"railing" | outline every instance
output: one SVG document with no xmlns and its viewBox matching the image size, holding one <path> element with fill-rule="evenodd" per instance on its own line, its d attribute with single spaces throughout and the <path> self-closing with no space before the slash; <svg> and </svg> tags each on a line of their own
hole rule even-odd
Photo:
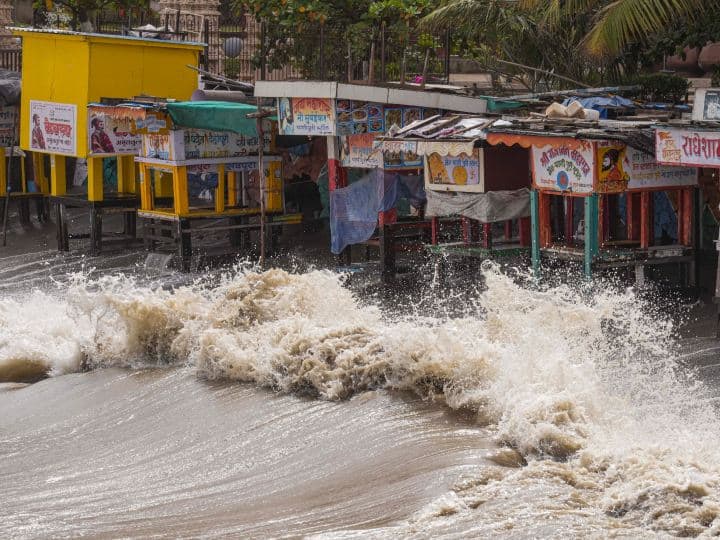
<svg viewBox="0 0 720 540">
<path fill-rule="evenodd" d="M 22 63 L 21 58 L 21 49 L 0 49 L 0 68 L 12 71 L 20 72 Z"/>
</svg>

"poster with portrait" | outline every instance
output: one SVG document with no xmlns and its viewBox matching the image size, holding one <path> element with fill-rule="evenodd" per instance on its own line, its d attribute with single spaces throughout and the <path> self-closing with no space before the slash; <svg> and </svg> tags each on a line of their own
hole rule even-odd
<svg viewBox="0 0 720 540">
<path fill-rule="evenodd" d="M 35 151 L 75 156 L 77 153 L 77 107 L 73 104 L 68 104 L 31 100 L 29 118 L 30 126 L 30 149 Z"/>
<path fill-rule="evenodd" d="M 284 97 L 278 99 L 278 111 L 279 133 L 283 135 L 332 135 L 336 133 L 335 107 L 334 100 L 323 98 L 290 98 Z"/>
<path fill-rule="evenodd" d="M 427 156 L 426 165 L 426 187 L 438 191 L 462 191 L 477 192 L 483 190 L 482 173 L 482 155 L 479 148 L 474 148 L 472 154 L 461 153 L 456 156 L 432 153 Z"/>
<path fill-rule="evenodd" d="M 101 105 L 88 105 L 88 155 L 139 155 L 142 145 L 142 138 L 137 129 L 137 121 L 145 116 L 145 112 L 139 108 L 105 106 Z"/>
<path fill-rule="evenodd" d="M 628 172 L 626 153 L 626 146 L 623 144 L 616 144 L 609 142 L 599 142 L 597 148 L 597 158 L 596 162 L 597 172 L 597 186 L 595 191 L 599 193 L 620 193 L 625 191 L 628 187 L 628 183 L 630 179 Z"/>
</svg>

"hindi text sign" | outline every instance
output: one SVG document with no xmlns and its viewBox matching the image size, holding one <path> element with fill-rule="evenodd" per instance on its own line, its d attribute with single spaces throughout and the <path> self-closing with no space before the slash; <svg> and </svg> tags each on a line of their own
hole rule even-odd
<svg viewBox="0 0 720 540">
<path fill-rule="evenodd" d="M 75 156 L 77 152 L 77 107 L 73 104 L 69 104 L 30 100 L 30 149 L 42 152 Z"/>
</svg>

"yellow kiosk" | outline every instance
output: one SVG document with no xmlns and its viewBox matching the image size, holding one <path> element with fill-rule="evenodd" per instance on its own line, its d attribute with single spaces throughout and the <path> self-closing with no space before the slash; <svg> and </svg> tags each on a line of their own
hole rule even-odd
<svg viewBox="0 0 720 540">
<path fill-rule="evenodd" d="M 224 254 L 249 244 L 249 233 L 260 229 L 260 199 L 264 202 L 268 231 L 274 223 L 287 223 L 287 219 L 280 219 L 284 211 L 282 160 L 279 155 L 271 155 L 274 131 L 270 120 L 264 119 L 262 170 L 265 187 L 261 190 L 259 163 L 260 139 L 256 127 L 257 119 L 247 116 L 257 113 L 256 106 L 240 103 L 204 101 L 169 103 L 165 106 L 173 129 L 153 133 L 143 132 L 141 156 L 134 159 L 139 164 L 141 205 L 138 215 L 143 223 L 143 233 L 148 249 L 177 248 L 181 269 L 188 270 L 194 253 Z M 172 197 L 156 198 L 157 184 L 163 174 L 172 177 Z M 216 242 L 199 241 L 228 234 L 228 242 Z"/>
<path fill-rule="evenodd" d="M 108 129 L 108 119 L 100 120 L 94 104 L 112 104 L 138 96 L 161 96 L 174 99 L 188 99 L 197 86 L 197 74 L 186 66 L 198 66 L 202 44 L 41 29 L 13 28 L 14 35 L 22 37 L 23 70 L 22 77 L 20 148 L 33 152 L 36 178 L 47 178 L 42 154 L 50 154 L 50 200 L 57 205 L 59 250 L 68 250 L 71 236 L 67 233 L 66 208 L 84 207 L 90 209 L 90 233 L 75 237 L 91 237 L 91 251 L 99 253 L 102 243 L 102 217 L 104 213 L 121 212 L 128 214 L 125 233 L 134 238 L 134 227 L 129 225 L 138 206 L 134 158 L 140 146 L 136 136 L 135 147 L 118 145 L 117 132 Z M 68 194 L 66 172 L 66 157 L 86 158 L 88 172 L 87 193 Z M 103 165 L 108 158 L 117 160 L 117 185 L 105 191 Z"/>
</svg>

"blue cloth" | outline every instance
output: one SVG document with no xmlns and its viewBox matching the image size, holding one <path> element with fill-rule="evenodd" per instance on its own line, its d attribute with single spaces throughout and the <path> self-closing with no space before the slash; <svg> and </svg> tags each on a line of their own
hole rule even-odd
<svg viewBox="0 0 720 540">
<path fill-rule="evenodd" d="M 396 172 L 387 172 L 381 169 L 372 169 L 369 173 L 347 187 L 330 192 L 330 211 L 331 251 L 338 255 L 346 246 L 364 242 L 371 238 L 377 226 L 378 212 L 387 211 L 395 207 L 401 198 L 408 199 L 413 206 L 420 207 L 426 200 L 422 176 L 402 176 Z"/>
</svg>

